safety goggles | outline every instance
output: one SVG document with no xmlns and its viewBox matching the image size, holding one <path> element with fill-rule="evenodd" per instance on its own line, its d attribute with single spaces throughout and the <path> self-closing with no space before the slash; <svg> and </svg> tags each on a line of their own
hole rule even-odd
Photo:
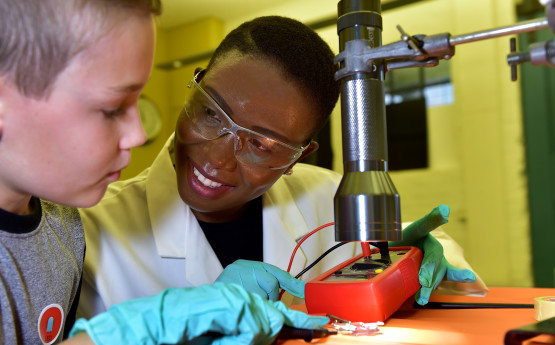
<svg viewBox="0 0 555 345">
<path fill-rule="evenodd" d="M 295 161 L 309 145 L 298 148 L 243 127 L 235 123 L 220 106 L 196 81 L 198 74 L 188 84 L 188 95 L 184 110 L 190 122 L 192 130 L 206 140 L 214 140 L 228 134 L 234 135 L 234 153 L 237 160 L 244 164 L 276 169 L 285 168 Z"/>
</svg>

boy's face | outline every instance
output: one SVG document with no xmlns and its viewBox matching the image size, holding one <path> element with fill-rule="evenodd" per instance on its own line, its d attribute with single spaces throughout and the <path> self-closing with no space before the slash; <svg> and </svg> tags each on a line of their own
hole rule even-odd
<svg viewBox="0 0 555 345">
<path fill-rule="evenodd" d="M 109 184 L 119 178 L 121 170 L 130 163 L 130 148 L 143 144 L 145 139 L 136 103 L 142 89 L 149 78 L 153 59 L 155 37 L 152 18 L 147 17 L 130 16 L 93 45 L 72 60 L 65 70 L 60 74 L 52 88 L 48 98 L 36 100 L 20 95 L 13 85 L 0 80 L 0 207 L 13 212 L 17 201 L 27 199 L 30 194 L 61 204 L 82 207 L 92 206 L 100 200 Z"/>
<path fill-rule="evenodd" d="M 297 86 L 284 78 L 281 71 L 268 62 L 231 55 L 221 60 L 208 71 L 200 83 L 201 87 L 216 100 L 233 121 L 240 126 L 253 130 L 296 147 L 305 146 L 315 128 L 315 108 L 311 100 L 304 96 Z M 261 195 L 272 186 L 288 168 L 270 169 L 266 166 L 254 166 L 238 161 L 234 153 L 235 141 L 232 134 L 227 134 L 213 140 L 205 140 L 192 129 L 190 120 L 183 111 L 177 121 L 175 141 L 175 160 L 180 196 L 192 209 L 198 219 L 210 222 L 220 222 L 235 218 L 248 202 Z M 304 153 L 309 153 L 315 146 L 310 146 Z M 258 144 L 253 141 L 244 144 L 249 145 Z"/>
</svg>

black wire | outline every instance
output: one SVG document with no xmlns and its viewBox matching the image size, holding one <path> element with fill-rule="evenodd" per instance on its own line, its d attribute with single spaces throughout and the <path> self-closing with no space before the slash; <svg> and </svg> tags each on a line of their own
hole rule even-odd
<svg viewBox="0 0 555 345">
<path fill-rule="evenodd" d="M 487 308 L 485 309 L 494 308 L 511 308 L 515 309 L 530 308 L 534 308 L 534 304 L 522 304 L 500 303 L 466 303 L 444 302 L 429 302 L 425 305 L 419 305 L 415 301 L 413 307 L 419 309 L 474 309 Z"/>
<path fill-rule="evenodd" d="M 329 249 L 325 252 L 312 263 L 309 265 L 298 274 L 295 278 L 298 279 L 305 273 L 310 269 L 313 267 L 327 255 L 333 251 L 334 250 L 350 242 L 340 242 Z"/>
<path fill-rule="evenodd" d="M 388 259 L 390 258 L 389 249 L 389 243 L 386 241 L 378 241 L 376 242 L 370 242 L 370 244 L 379 249 L 380 254 L 382 259 Z"/>
</svg>

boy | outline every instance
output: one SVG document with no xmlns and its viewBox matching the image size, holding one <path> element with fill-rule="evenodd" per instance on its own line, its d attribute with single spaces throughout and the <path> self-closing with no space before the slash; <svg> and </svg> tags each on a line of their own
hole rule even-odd
<svg viewBox="0 0 555 345">
<path fill-rule="evenodd" d="M 0 317 L 1 321 L 0 342 L 23 344 L 60 342 L 72 323 L 78 300 L 85 246 L 82 226 L 77 210 L 65 206 L 90 207 L 101 199 L 109 183 L 116 181 L 130 159 L 130 149 L 145 142 L 136 102 L 150 74 L 155 42 L 153 16 L 160 13 L 160 0 L 0 0 L 0 166 Z M 155 297 L 124 304 L 90 321 L 80 320 L 72 333 L 80 333 L 68 342 L 123 343 L 147 339 L 155 343 L 193 338 L 210 330 L 242 335 L 248 339 L 258 335 L 268 343 L 285 322 L 299 326 L 314 327 L 325 321 L 295 313 L 263 300 L 256 299 L 234 285 L 218 284 L 198 289 L 168 290 Z M 199 302 L 218 309 L 200 320 L 195 313 L 186 309 Z M 141 324 L 122 315 L 130 315 L 141 319 L 149 310 L 157 322 Z M 242 327 L 244 319 L 262 321 L 252 327 Z M 245 315 L 236 315 L 238 307 L 252 306 Z M 228 315 L 235 315 L 235 322 L 230 325 Z M 162 315 L 150 310 L 159 310 L 166 303 Z"/>
</svg>

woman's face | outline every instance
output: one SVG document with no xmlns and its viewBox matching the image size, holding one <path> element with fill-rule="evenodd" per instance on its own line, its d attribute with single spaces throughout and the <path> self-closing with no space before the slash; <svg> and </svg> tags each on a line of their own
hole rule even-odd
<svg viewBox="0 0 555 345">
<path fill-rule="evenodd" d="M 317 127 L 315 108 L 311 100 L 305 96 L 296 85 L 284 79 L 282 71 L 269 62 L 252 58 L 230 55 L 217 63 L 204 75 L 200 85 L 220 106 L 236 124 L 295 147 L 307 145 L 311 135 Z M 230 133 L 213 140 L 206 140 L 191 129 L 191 123 L 184 110 L 177 121 L 175 140 L 175 161 L 179 192 L 181 197 L 192 209 L 198 219 L 207 222 L 223 222 L 237 217 L 247 204 L 270 188 L 291 165 L 277 169 L 271 169 L 266 166 L 256 166 L 238 161 L 234 153 L 235 137 Z M 299 159 L 305 156 L 316 148 L 316 144 L 311 144 Z"/>
</svg>

